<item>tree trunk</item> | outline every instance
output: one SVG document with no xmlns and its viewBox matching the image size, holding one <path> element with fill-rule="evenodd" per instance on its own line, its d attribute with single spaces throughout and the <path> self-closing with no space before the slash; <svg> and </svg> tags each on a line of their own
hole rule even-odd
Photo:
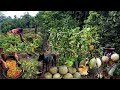
<svg viewBox="0 0 120 90">
<path fill-rule="evenodd" d="M 51 33 L 47 33 L 44 37 L 42 46 L 42 50 L 44 53 L 47 49 L 48 51 L 48 41 L 50 34 Z"/>
<path fill-rule="evenodd" d="M 37 26 L 35 26 L 35 34 L 37 34 Z"/>
</svg>

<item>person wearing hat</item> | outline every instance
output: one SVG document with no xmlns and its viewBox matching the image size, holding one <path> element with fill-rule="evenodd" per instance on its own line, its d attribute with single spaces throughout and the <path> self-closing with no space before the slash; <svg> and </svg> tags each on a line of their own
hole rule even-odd
<svg viewBox="0 0 120 90">
<path fill-rule="evenodd" d="M 109 57 L 109 61 L 108 61 L 105 69 L 106 69 L 108 76 L 108 77 L 112 79 L 113 78 L 113 74 L 115 70 L 117 67 L 117 62 L 112 61 L 111 59 L 111 55 L 116 53 L 117 54 L 115 51 L 115 48 L 111 47 L 111 45 L 110 44 L 106 44 L 106 46 L 104 48 L 105 51 L 104 56 L 108 56 Z"/>
<path fill-rule="evenodd" d="M 115 50 L 115 48 L 112 48 L 110 44 L 106 44 L 104 48 L 105 52 L 104 55 L 109 57 L 110 58 L 112 54 L 116 53 Z"/>
</svg>

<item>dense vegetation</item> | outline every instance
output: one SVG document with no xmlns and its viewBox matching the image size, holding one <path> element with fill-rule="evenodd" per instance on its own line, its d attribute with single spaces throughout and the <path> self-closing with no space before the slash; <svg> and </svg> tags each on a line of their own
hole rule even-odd
<svg viewBox="0 0 120 90">
<path fill-rule="evenodd" d="M 119 45 L 120 43 L 119 35 L 120 35 L 119 29 L 120 23 L 120 12 L 118 11 L 41 11 L 34 17 L 30 16 L 29 13 L 27 13 L 19 18 L 15 16 L 13 19 L 10 17 L 5 17 L 1 12 L 0 15 L 0 34 L 1 32 L 0 39 L 0 47 L 4 47 L 5 53 L 6 51 L 21 52 L 39 53 L 43 50 L 48 50 L 51 52 L 56 53 L 60 53 L 61 55 L 60 60 L 60 64 L 67 64 L 68 66 L 72 66 L 76 59 L 77 60 L 81 60 L 88 57 L 91 58 L 96 57 L 94 56 L 101 57 L 102 54 L 103 56 L 103 47 L 108 43 L 112 44 L 116 49 L 116 51 L 119 55 L 120 51 Z M 23 36 L 26 41 L 26 42 L 21 43 L 19 36 L 8 36 L 6 33 L 11 29 L 16 28 L 19 27 L 23 27 L 25 32 L 29 31 L 29 34 L 25 33 Z M 91 50 L 90 46 L 93 45 L 95 49 Z M 120 73 L 120 69 L 117 69 L 118 74 Z"/>
</svg>

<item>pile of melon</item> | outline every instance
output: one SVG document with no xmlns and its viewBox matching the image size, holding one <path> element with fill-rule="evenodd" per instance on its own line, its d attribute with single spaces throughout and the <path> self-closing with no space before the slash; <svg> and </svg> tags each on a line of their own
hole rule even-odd
<svg viewBox="0 0 120 90">
<path fill-rule="evenodd" d="M 44 78 L 47 79 L 81 79 L 81 74 L 78 72 L 77 72 L 76 68 L 70 67 L 68 67 L 64 65 L 63 66 L 53 67 L 50 68 L 49 71 L 44 74 Z"/>
<path fill-rule="evenodd" d="M 119 59 L 119 54 L 115 53 L 116 54 L 112 54 L 110 58 L 112 61 L 118 61 Z M 102 56 L 102 62 L 108 62 L 109 61 L 109 57 L 107 56 Z"/>
</svg>

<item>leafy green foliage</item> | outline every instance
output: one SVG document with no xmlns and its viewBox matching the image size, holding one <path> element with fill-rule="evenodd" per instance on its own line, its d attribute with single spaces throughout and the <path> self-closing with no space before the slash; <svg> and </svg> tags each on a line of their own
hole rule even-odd
<svg viewBox="0 0 120 90">
<path fill-rule="evenodd" d="M 50 32 L 50 38 L 49 40 L 52 51 L 53 52 L 57 52 L 62 54 L 61 57 L 61 64 L 63 64 L 70 61 L 74 62 L 76 58 L 80 55 L 80 58 L 84 58 L 88 55 L 86 54 L 90 54 L 88 46 L 92 43 L 96 44 L 95 45 L 99 44 L 99 35 L 97 31 L 98 27 L 89 27 L 85 26 L 81 32 L 79 27 L 77 27 L 79 23 L 70 15 L 70 12 L 54 11 L 42 11 L 37 14 L 36 18 L 38 21 L 40 26 L 43 31 L 40 31 L 43 33 Z M 96 48 L 98 48 L 97 46 Z M 96 53 L 95 51 L 94 53 Z"/>
<path fill-rule="evenodd" d="M 36 57 L 34 60 L 23 59 L 18 62 L 21 64 L 21 68 L 25 69 L 24 70 L 24 73 L 22 77 L 22 79 L 36 79 L 39 77 L 36 75 L 40 73 L 38 69 L 37 70 L 38 62 Z"/>
<path fill-rule="evenodd" d="M 120 11 L 96 11 L 98 12 L 94 11 L 90 11 L 88 19 L 85 21 L 87 26 L 90 27 L 95 27 L 95 26 L 97 27 L 97 31 L 100 36 L 99 40 L 101 48 L 102 47 L 106 45 L 104 44 L 110 44 L 115 47 L 115 50 L 119 55 L 120 51 L 120 47 L 119 49 L 120 43 L 120 38 L 119 40 L 120 36 L 119 38 L 120 34 L 119 30 L 120 24 Z M 118 66 L 114 73 L 114 74 L 119 75 L 120 75 L 120 69 L 119 71 L 120 62 L 118 62 Z M 103 50 L 100 50 L 101 53 Z M 103 55 L 102 53 L 101 57 Z"/>
<path fill-rule="evenodd" d="M 76 54 L 77 48 L 76 50 L 77 40 L 76 39 L 79 34 L 77 34 L 79 32 L 79 28 L 77 28 L 73 29 L 69 30 L 69 29 L 63 32 L 64 31 L 59 31 L 58 33 L 57 29 L 55 32 L 55 29 L 52 29 L 51 32 L 50 40 L 50 44 L 52 48 L 53 52 L 58 52 L 62 54 L 61 57 L 62 60 L 65 61 L 69 61 L 67 60 L 72 61 L 70 60 L 74 61 L 74 60 L 77 56 L 77 52 Z M 72 32 L 75 32 L 76 30 L 76 34 L 74 33 Z"/>
<path fill-rule="evenodd" d="M 94 45 L 99 44 L 98 39 L 99 39 L 99 35 L 96 32 L 97 29 L 95 27 L 93 28 L 85 28 L 81 31 L 79 31 L 79 28 L 69 29 L 63 32 L 63 31 L 58 32 L 57 30 L 53 29 L 51 30 L 50 43 L 50 44 L 52 48 L 53 52 L 58 52 L 62 54 L 61 57 L 62 55 L 61 59 L 64 61 L 73 61 L 73 63 L 78 56 L 79 54 L 80 56 L 80 58 L 85 59 L 83 58 L 90 57 L 90 58 L 94 57 L 94 55 L 96 55 L 95 49 L 94 51 L 92 54 L 93 54 L 91 57 L 90 55 L 89 48 L 88 46 L 92 44 L 90 43 L 94 43 Z M 95 47 L 97 48 L 94 48 L 99 51 L 99 48 Z"/>
<path fill-rule="evenodd" d="M 42 31 L 41 32 L 45 33 L 49 31 L 51 27 L 52 28 L 56 28 L 58 30 L 70 28 L 77 26 L 77 22 L 74 20 L 72 18 L 69 14 L 60 12 L 61 11 L 42 11 L 38 13 L 36 17 L 36 19 L 39 24 L 39 26 L 40 26 Z"/>
<path fill-rule="evenodd" d="M 1 38 L 0 41 L 0 43 L 1 41 L 0 46 L 4 48 L 4 52 L 22 52 L 31 53 L 35 53 L 35 51 L 41 44 L 42 39 L 40 35 L 36 34 L 33 34 L 32 37 L 31 35 L 31 33 L 27 33 L 29 34 L 25 34 L 24 39 L 25 37 L 25 42 L 21 42 L 20 37 L 21 36 L 16 36 L 12 34 L 1 35 L 0 38 Z M 31 38 L 33 39 L 31 40 L 26 39 L 29 38 L 28 36 L 31 36 L 30 38 Z"/>
<path fill-rule="evenodd" d="M 120 35 L 119 30 L 120 22 L 119 24 L 120 20 L 119 21 L 120 17 L 119 19 L 120 12 L 118 11 L 98 11 L 100 12 L 91 11 L 89 16 L 86 22 L 86 24 L 90 27 L 97 26 L 98 30 L 98 32 L 101 38 L 99 39 L 101 40 L 99 40 L 102 46 L 105 46 L 106 43 L 110 43 L 111 44 L 115 47 L 117 52 L 120 53 L 119 44 L 120 42 L 119 37 Z"/>
<path fill-rule="evenodd" d="M 60 36 L 62 32 L 63 32 L 63 33 L 65 36 L 62 37 L 65 37 L 65 41 L 63 38 L 64 42 L 62 44 L 62 40 L 61 42 L 62 46 L 65 42 L 66 44 L 66 39 L 68 38 L 67 36 L 69 35 L 66 36 L 66 33 L 70 31 L 69 29 L 75 28 L 77 25 L 77 21 L 76 21 L 73 19 L 72 18 L 69 14 L 57 11 L 47 11 L 43 12 L 39 12 L 37 16 L 35 17 L 37 18 L 39 23 L 42 30 L 41 32 L 44 34 L 45 33 L 49 31 L 51 33 L 51 37 L 50 35 L 51 39 L 49 41 L 51 42 L 50 46 L 52 47 L 52 50 L 54 53 L 53 48 L 55 49 L 59 49 L 61 48 L 61 50 L 63 51 L 58 51 L 61 53 L 65 50 L 63 49 L 62 48 L 62 47 L 58 47 L 56 48 L 57 47 L 53 45 L 58 45 L 53 42 L 56 42 L 58 40 L 57 37 L 61 38 Z M 64 47 L 64 48 L 68 48 L 66 47 Z M 59 32 L 61 33 L 56 33 Z M 64 33 L 65 31 L 65 34 Z"/>
</svg>

